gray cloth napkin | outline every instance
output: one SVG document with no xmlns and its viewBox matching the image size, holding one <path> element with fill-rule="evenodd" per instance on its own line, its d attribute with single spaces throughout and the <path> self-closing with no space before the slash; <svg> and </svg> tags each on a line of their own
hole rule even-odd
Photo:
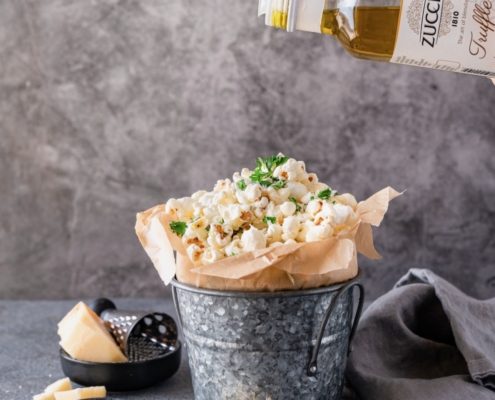
<svg viewBox="0 0 495 400">
<path fill-rule="evenodd" d="M 349 357 L 346 375 L 349 384 L 361 400 L 495 400 L 495 299 L 482 301 L 471 298 L 429 270 L 412 268 L 396 285 L 394 289 L 371 304 L 363 316 L 353 342 L 352 351 Z"/>
</svg>

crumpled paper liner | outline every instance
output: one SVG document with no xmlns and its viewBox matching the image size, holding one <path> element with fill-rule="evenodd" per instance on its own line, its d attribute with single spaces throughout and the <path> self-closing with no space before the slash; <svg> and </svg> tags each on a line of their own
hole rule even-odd
<svg viewBox="0 0 495 400">
<path fill-rule="evenodd" d="M 338 236 L 317 242 L 290 244 L 255 251 L 226 258 L 212 264 L 201 266 L 194 266 L 187 256 L 186 250 L 179 237 L 172 232 L 168 224 L 174 219 L 165 212 L 165 205 L 158 205 L 137 214 L 136 233 L 142 245 L 165 284 L 169 284 L 175 275 L 180 282 L 203 288 L 221 290 L 262 291 L 270 291 L 304 289 L 330 285 L 351 279 L 358 274 L 357 252 L 371 259 L 381 258 L 373 243 L 372 226 L 379 226 L 387 210 L 390 201 L 401 194 L 388 186 L 358 204 L 354 211 L 357 215 L 357 221 Z"/>
</svg>

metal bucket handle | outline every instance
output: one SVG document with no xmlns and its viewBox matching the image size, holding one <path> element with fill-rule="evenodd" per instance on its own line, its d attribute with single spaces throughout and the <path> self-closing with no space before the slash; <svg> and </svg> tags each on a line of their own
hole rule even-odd
<svg viewBox="0 0 495 400">
<path fill-rule="evenodd" d="M 178 317 L 180 329 L 182 330 L 183 328 L 183 323 L 181 313 L 179 306 L 179 303 L 177 293 L 177 289 L 174 284 L 173 286 L 172 284 L 172 294 L 173 300 Z"/>
<path fill-rule="evenodd" d="M 332 299 L 326 311 L 316 342 L 316 344 L 313 349 L 310 361 L 307 368 L 307 376 L 315 376 L 318 370 L 317 365 L 317 360 L 319 351 L 326 327 L 331 314 L 335 307 L 339 298 L 349 290 L 353 290 L 356 286 L 359 291 L 358 305 L 356 311 L 352 324 L 349 339 L 348 353 L 351 353 L 351 342 L 354 336 L 362 311 L 364 299 L 364 288 L 360 283 L 354 282 L 342 287 Z"/>
</svg>

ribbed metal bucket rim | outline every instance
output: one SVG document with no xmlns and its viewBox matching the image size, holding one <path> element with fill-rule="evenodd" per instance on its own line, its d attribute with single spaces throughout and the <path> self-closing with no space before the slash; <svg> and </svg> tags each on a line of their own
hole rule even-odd
<svg viewBox="0 0 495 400">
<path fill-rule="evenodd" d="M 172 279 L 171 284 L 175 287 L 189 292 L 213 296 L 226 297 L 251 298 L 269 298 L 284 297 L 305 296 L 316 295 L 336 291 L 348 284 L 360 281 L 361 275 L 359 270 L 358 274 L 352 279 L 333 285 L 315 288 L 298 290 L 289 290 L 270 292 L 264 291 L 256 292 L 250 291 L 225 291 L 200 288 L 180 282 L 175 278 Z"/>
</svg>

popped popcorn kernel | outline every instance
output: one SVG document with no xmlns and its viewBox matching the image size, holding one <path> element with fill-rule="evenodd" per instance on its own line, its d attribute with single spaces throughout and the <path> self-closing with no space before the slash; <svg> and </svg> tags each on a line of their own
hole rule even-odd
<svg viewBox="0 0 495 400">
<path fill-rule="evenodd" d="M 307 171 L 304 162 L 279 154 L 275 156 L 257 159 L 255 169 L 244 168 L 229 178 L 218 180 L 212 191 L 200 190 L 185 198 L 168 200 L 165 206 L 165 212 L 174 218 L 172 231 L 179 236 L 186 247 L 188 258 L 196 265 L 204 265 L 216 262 L 226 257 L 231 257 L 256 250 L 288 244 L 323 240 L 351 229 L 357 205 L 355 198 L 349 194 L 339 194 L 324 183 L 320 182 L 317 174 Z"/>
</svg>

